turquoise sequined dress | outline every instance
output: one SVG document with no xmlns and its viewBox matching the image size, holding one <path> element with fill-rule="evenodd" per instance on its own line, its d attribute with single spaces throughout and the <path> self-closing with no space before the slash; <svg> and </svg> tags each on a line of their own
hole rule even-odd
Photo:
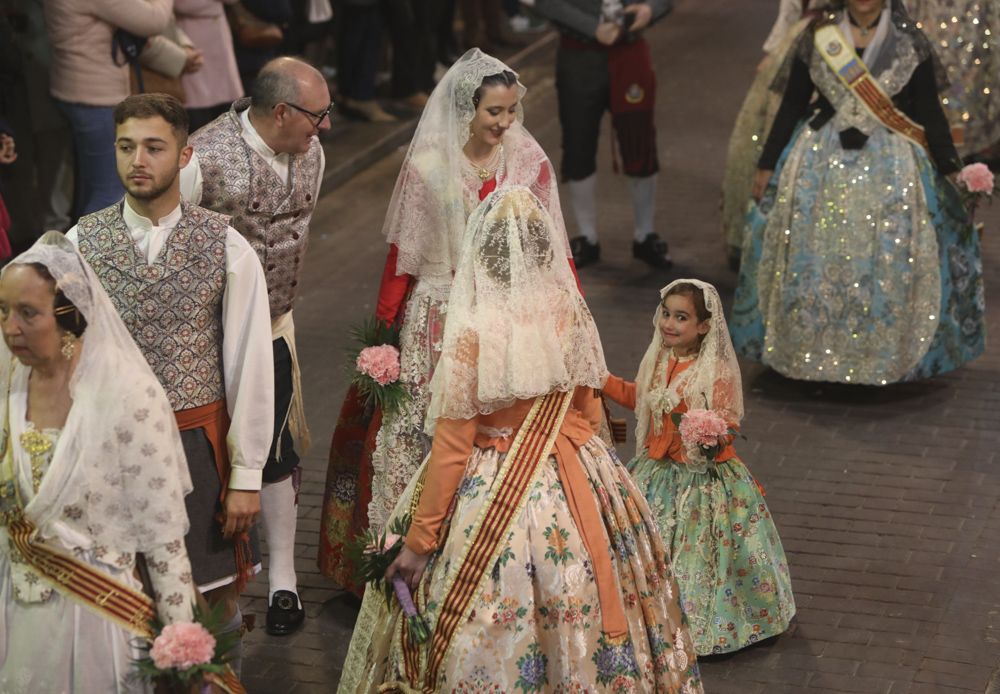
<svg viewBox="0 0 1000 694">
<path fill-rule="evenodd" d="M 939 175 L 924 149 L 876 122 L 834 75 L 817 51 L 812 51 L 807 71 L 816 89 L 834 108 L 833 116 L 822 125 L 800 123 L 782 154 L 762 202 L 749 214 L 739 281 L 730 328 L 737 352 L 794 379 L 883 385 L 888 383 L 927 377 L 952 370 L 981 354 L 985 346 L 984 299 L 979 242 L 955 186 Z M 910 36 L 900 35 L 893 48 L 895 54 L 889 65 L 874 77 L 888 96 L 915 89 L 910 82 L 921 63 Z M 844 148 L 844 133 L 862 136 L 861 147 Z"/>
</svg>

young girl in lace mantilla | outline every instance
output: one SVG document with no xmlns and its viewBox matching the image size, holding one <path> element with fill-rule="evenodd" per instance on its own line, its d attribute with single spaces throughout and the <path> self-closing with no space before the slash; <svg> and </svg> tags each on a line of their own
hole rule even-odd
<svg viewBox="0 0 1000 694">
<path fill-rule="evenodd" d="M 654 333 L 634 383 L 609 375 L 603 393 L 614 401 L 637 412 L 637 453 L 627 466 L 647 499 L 668 548 L 698 655 L 728 653 L 785 631 L 795 611 L 786 557 L 761 489 L 731 445 L 743 413 L 741 377 L 717 290 L 705 282 L 681 279 L 664 288 L 654 316 Z M 696 440 L 696 430 L 713 421 L 722 427 L 708 434 L 712 441 Z"/>
</svg>

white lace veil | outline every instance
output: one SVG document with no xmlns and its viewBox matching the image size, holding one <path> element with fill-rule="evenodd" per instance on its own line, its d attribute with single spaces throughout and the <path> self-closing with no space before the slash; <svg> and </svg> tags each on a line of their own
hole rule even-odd
<svg viewBox="0 0 1000 694">
<path fill-rule="evenodd" d="M 653 338 L 641 362 L 636 379 L 637 388 L 636 425 L 637 454 L 644 448 L 650 422 L 654 423 L 654 430 L 659 431 L 664 416 L 682 401 L 686 401 L 689 409 L 706 408 L 716 410 L 731 424 L 739 424 L 744 412 L 741 375 L 718 292 L 713 285 L 696 279 L 678 279 L 661 289 L 659 302 L 653 318 Z M 659 325 L 662 314 L 663 300 L 674 287 L 685 283 L 700 288 L 703 293 L 706 307 L 711 314 L 709 330 L 702 342 L 696 361 L 666 387 L 666 370 L 669 354 L 663 346 Z"/>
<path fill-rule="evenodd" d="M 448 286 L 458 260 L 469 214 L 479 204 L 478 191 L 483 184 L 461 150 L 469 138 L 469 128 L 475 112 L 473 97 L 485 77 L 513 71 L 502 62 L 474 48 L 464 54 L 447 72 L 431 94 L 410 144 L 390 201 L 383 229 L 388 242 L 398 246 L 397 274 L 408 274 Z M 548 211 L 563 237 L 560 242 L 566 256 L 570 254 L 558 197 L 557 181 L 544 151 L 522 125 L 523 114 L 519 103 L 517 120 L 503 137 L 503 155 L 497 174 L 498 186 L 529 186 Z M 522 98 L 526 89 L 518 83 Z"/>
<path fill-rule="evenodd" d="M 526 186 L 491 193 L 472 216 L 451 293 L 441 356 L 430 384 L 431 398 L 425 429 L 432 434 L 436 418 L 465 419 L 506 408 L 518 400 L 529 399 L 555 391 L 569 392 L 578 386 L 601 387 L 608 373 L 597 329 L 566 260 L 560 253 L 562 241 L 555 225 L 541 203 Z"/>
<path fill-rule="evenodd" d="M 189 527 L 183 497 L 193 488 L 174 415 L 163 389 L 125 327 L 99 281 L 70 241 L 58 232 L 49 232 L 7 266 L 38 263 L 46 267 L 58 286 L 86 319 L 80 358 L 69 385 L 73 404 L 58 440 L 45 480 L 25 512 L 43 535 L 89 537 L 92 542 L 118 552 L 140 552 L 185 535 Z M 28 369 L 15 360 L 7 345 L 0 340 L 0 383 L 11 383 L 11 371 Z M 10 394 L 0 402 L 6 418 Z"/>
</svg>

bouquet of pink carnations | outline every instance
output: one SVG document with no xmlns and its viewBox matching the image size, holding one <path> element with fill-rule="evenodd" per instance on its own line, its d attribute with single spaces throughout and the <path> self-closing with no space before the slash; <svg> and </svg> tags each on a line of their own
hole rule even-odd
<svg viewBox="0 0 1000 694">
<path fill-rule="evenodd" d="M 234 675 L 227 662 L 229 654 L 240 638 L 239 631 L 224 631 L 225 621 L 222 617 L 224 605 L 220 604 L 206 611 L 196 604 L 194 608 L 194 622 L 180 622 L 164 625 L 157 619 L 150 624 L 154 636 L 143 648 L 149 654 L 136 662 L 138 676 L 153 682 L 157 682 L 171 691 L 185 692 L 211 685 L 221 691 L 231 694 L 245 694 L 245 690 Z"/>
<path fill-rule="evenodd" d="M 732 428 L 720 414 L 713 410 L 701 408 L 689 409 L 686 413 L 672 413 L 672 420 L 678 428 L 685 449 L 689 452 L 701 452 L 707 461 L 713 462 L 724 447 L 723 437 L 737 434 L 736 430 Z"/>
<path fill-rule="evenodd" d="M 973 163 L 962 168 L 957 177 L 959 189 L 963 196 L 963 200 L 969 211 L 969 221 L 974 224 L 974 217 L 976 208 L 983 199 L 988 199 L 992 204 L 992 197 L 1000 188 L 994 175 L 985 163 Z"/>
<path fill-rule="evenodd" d="M 409 398 L 409 394 L 399 380 L 401 371 L 400 354 L 398 347 L 398 332 L 378 319 L 372 319 L 351 332 L 359 346 L 349 354 L 352 373 L 352 383 L 357 387 L 359 395 L 363 397 L 369 406 L 377 406 L 385 413 L 393 413 Z"/>
<path fill-rule="evenodd" d="M 406 582 L 398 575 L 394 576 L 389 585 L 385 583 L 385 572 L 402 550 L 404 537 L 409 528 L 411 517 L 407 514 L 390 522 L 388 531 L 378 532 L 369 528 L 348 547 L 348 554 L 356 569 L 356 577 L 359 582 L 365 584 L 371 583 L 378 589 L 384 590 L 387 603 L 395 595 L 407 620 L 410 637 L 414 643 L 422 643 L 430 637 L 429 627 L 417 610 Z"/>
</svg>

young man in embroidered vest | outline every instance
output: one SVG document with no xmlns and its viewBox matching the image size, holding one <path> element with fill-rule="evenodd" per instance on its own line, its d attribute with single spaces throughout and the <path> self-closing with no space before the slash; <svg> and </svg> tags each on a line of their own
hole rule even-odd
<svg viewBox="0 0 1000 694">
<path fill-rule="evenodd" d="M 253 249 L 224 216 L 181 201 L 178 172 L 192 154 L 187 141 L 187 115 L 179 101 L 162 93 L 131 96 L 115 107 L 117 167 L 127 193 L 123 201 L 85 217 L 67 234 L 96 273 L 132 336 L 166 391 L 178 422 L 194 490 L 186 499 L 190 528 L 186 541 L 195 582 L 211 604 L 224 603 L 232 631 L 241 628 L 238 595 L 259 562 L 258 542 L 252 524 L 259 510 L 262 472 L 270 443 L 270 423 L 273 417 L 273 372 L 264 276 Z"/>
<path fill-rule="evenodd" d="M 610 110 L 624 174 L 631 194 L 634 216 L 633 256 L 656 268 L 666 269 L 672 265 L 666 243 L 654 230 L 654 217 L 658 162 L 654 116 L 656 82 L 649 46 L 639 32 L 671 10 L 673 0 L 536 0 L 524 3 L 554 23 L 562 35 L 557 57 L 556 81 L 563 150 L 561 176 L 567 183 L 579 235 L 570 240 L 575 266 L 580 268 L 601 258 L 596 226 L 596 159 L 600 127 L 605 111 Z"/>
<path fill-rule="evenodd" d="M 269 62 L 259 73 L 250 98 L 237 100 L 229 111 L 195 133 L 191 139 L 195 154 L 181 173 L 181 193 L 185 199 L 230 216 L 232 225 L 247 239 L 259 257 L 265 272 L 272 329 L 275 388 L 273 439 L 263 475 L 262 514 L 269 553 L 267 633 L 278 635 L 289 634 L 300 628 L 305 615 L 298 597 L 294 555 L 300 458 L 292 443 L 297 438 L 302 454 L 309 445 L 295 345 L 292 312 L 305 255 L 311 217 L 317 201 L 325 163 L 318 135 L 330 128 L 331 97 L 326 81 L 317 70 L 299 59 L 283 57 Z"/>
</svg>

